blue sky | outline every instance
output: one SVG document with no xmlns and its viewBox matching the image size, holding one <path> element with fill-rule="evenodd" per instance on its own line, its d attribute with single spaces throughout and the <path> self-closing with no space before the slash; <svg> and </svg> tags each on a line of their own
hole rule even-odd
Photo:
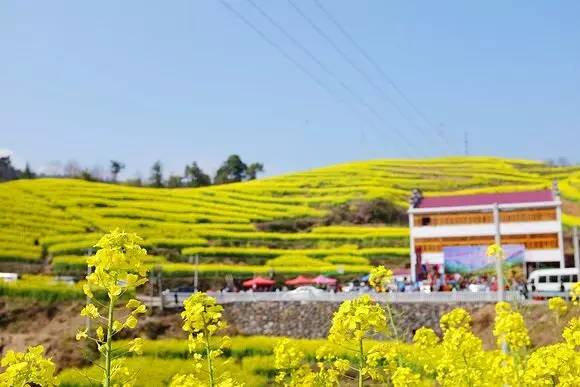
<svg viewBox="0 0 580 387">
<path fill-rule="evenodd" d="M 0 6 L 0 149 L 11 151 L 18 165 L 28 161 L 37 169 L 56 161 L 76 160 L 85 166 L 106 165 L 110 159 L 123 160 L 128 166 L 124 176 L 147 175 L 151 163 L 162 159 L 166 172 L 182 172 L 184 164 L 195 160 L 211 172 L 231 153 L 239 153 L 245 161 L 263 161 L 269 175 L 351 160 L 390 157 L 423 157 L 463 153 L 464 132 L 468 132 L 470 153 L 539 159 L 563 156 L 579 162 L 578 141 L 580 134 L 580 1 L 484 1 L 319 1 L 428 119 L 423 120 L 330 21 L 313 0 L 292 0 L 355 66 L 351 66 L 287 1 L 252 0 L 320 61 L 335 77 L 328 74 L 245 0 L 226 1 L 324 85 L 321 87 L 218 1 L 5 1 Z M 402 114 L 388 101 L 395 101 Z"/>
</svg>

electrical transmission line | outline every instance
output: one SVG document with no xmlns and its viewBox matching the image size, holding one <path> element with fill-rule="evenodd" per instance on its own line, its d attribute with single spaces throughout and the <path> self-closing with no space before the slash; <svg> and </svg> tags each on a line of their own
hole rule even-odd
<svg viewBox="0 0 580 387">
<path fill-rule="evenodd" d="M 423 136 L 427 137 L 428 135 L 421 126 L 417 125 L 415 121 L 409 117 L 391 97 L 373 80 L 371 76 L 352 59 L 349 56 L 326 32 L 315 23 L 313 19 L 308 16 L 293 0 L 288 0 L 289 3 L 296 12 L 321 36 L 358 74 L 362 76 L 365 80 L 385 102 L 393 106 L 398 113 L 413 127 L 420 132 Z"/>
<path fill-rule="evenodd" d="M 349 94 L 362 105 L 374 116 L 384 122 L 384 118 L 366 101 L 350 87 L 315 55 L 299 41 L 295 38 L 282 26 L 278 23 L 267 13 L 252 0 L 247 0 L 255 9 L 275 27 L 288 39 L 295 45 L 308 57 L 313 61 L 326 73 L 335 81 Z M 393 127 L 392 130 L 400 137 L 401 137 L 406 144 L 413 149 L 413 145 L 406 137 L 403 133 Z"/>
<path fill-rule="evenodd" d="M 377 63 L 366 51 L 362 46 L 358 44 L 352 36 L 325 7 L 321 4 L 319 0 L 312 0 L 315 4 L 335 26 L 341 33 L 357 50 L 374 68 L 383 78 L 412 109 L 418 117 L 424 121 L 434 132 L 444 144 L 450 148 L 452 147 L 447 138 L 440 133 L 432 122 L 423 112 L 406 94 L 384 70 Z"/>
<path fill-rule="evenodd" d="M 220 3 L 229 11 L 257 34 L 272 47 L 282 55 L 286 59 L 301 70 L 305 75 L 338 101 L 344 104 L 356 115 L 372 126 L 375 130 L 379 130 L 372 121 L 362 118 L 359 112 L 347 101 L 337 96 L 332 89 L 329 88 L 322 80 L 317 77 L 303 65 L 286 52 L 283 48 L 268 36 L 241 13 L 224 0 L 219 0 Z M 414 146 L 405 138 L 407 144 L 412 151 Z"/>
</svg>

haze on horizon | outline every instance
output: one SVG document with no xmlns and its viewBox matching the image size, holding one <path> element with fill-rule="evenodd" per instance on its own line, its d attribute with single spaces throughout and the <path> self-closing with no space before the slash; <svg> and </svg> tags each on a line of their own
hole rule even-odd
<svg viewBox="0 0 580 387">
<path fill-rule="evenodd" d="M 335 163 L 376 158 L 429 157 L 464 154 L 467 131 L 469 153 L 542 160 L 564 157 L 573 162 L 579 162 L 580 102 L 580 26 L 577 22 L 580 3 L 571 0 L 556 3 L 490 1 L 486 3 L 397 1 L 340 2 L 317 0 L 267 2 L 263 0 L 213 1 L 163 3 L 148 1 L 82 3 L 69 1 L 4 3 L 0 19 L 0 153 L 11 154 L 17 167 L 29 162 L 36 171 L 55 161 L 75 160 L 89 168 L 99 164 L 106 169 L 110 159 L 122 160 L 128 167 L 122 176 L 148 175 L 151 164 L 161 159 L 167 173 L 181 173 L 185 164 L 196 161 L 211 174 L 229 154 L 237 153 L 250 162 L 264 162 L 267 176 Z"/>
</svg>

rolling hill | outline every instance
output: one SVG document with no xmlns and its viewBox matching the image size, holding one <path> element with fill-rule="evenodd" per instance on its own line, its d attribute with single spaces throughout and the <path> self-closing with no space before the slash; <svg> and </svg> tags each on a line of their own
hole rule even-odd
<svg viewBox="0 0 580 387">
<path fill-rule="evenodd" d="M 152 255 L 148 258 L 151 266 L 159 267 L 169 276 L 192 275 L 191 256 L 199 255 L 201 274 L 209 276 L 228 274 L 239 276 L 273 272 L 291 275 L 295 273 L 337 273 L 355 274 L 367 272 L 370 264 L 381 262 L 399 266 L 408 260 L 408 239 L 406 225 L 364 225 L 338 224 L 322 225 L 317 221 L 341 204 L 385 198 L 405 210 L 410 190 L 421 187 L 425 195 L 536 189 L 550 187 L 553 179 L 558 179 L 565 206 L 564 222 L 568 226 L 580 223 L 580 167 L 553 167 L 539 162 L 485 157 L 452 157 L 426 160 L 379 160 L 347 163 L 292 174 L 240 183 L 199 188 L 155 189 L 64 179 L 18 180 L 0 184 L 0 265 L 21 271 L 52 271 L 58 273 L 82 273 L 86 266 L 83 258 L 102 233 L 117 227 L 139 234 Z M 296 232 L 265 231 L 263 226 L 273 222 L 290 222 L 309 219 L 310 226 Z"/>
</svg>

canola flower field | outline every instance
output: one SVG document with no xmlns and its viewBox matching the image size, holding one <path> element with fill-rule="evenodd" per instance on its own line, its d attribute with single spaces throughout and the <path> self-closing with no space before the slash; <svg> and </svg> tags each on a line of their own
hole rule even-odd
<svg viewBox="0 0 580 387">
<path fill-rule="evenodd" d="M 63 179 L 20 180 L 0 184 L 0 263 L 25 263 L 27 268 L 48 264 L 56 274 L 82 274 L 84 257 L 90 250 L 95 240 L 107 232 L 117 227 L 137 233 L 144 238 L 144 246 L 158 256 L 147 263 L 152 267 L 158 267 L 168 276 L 186 276 L 192 273 L 191 256 L 198 255 L 201 260 L 200 273 L 203 277 L 224 275 L 247 276 L 269 272 L 293 275 L 299 265 L 278 265 L 277 257 L 294 256 L 297 261 L 308 261 L 308 266 L 299 273 L 354 274 L 368 272 L 372 264 L 387 264 L 393 267 L 402 265 L 408 258 L 408 230 L 400 225 L 360 226 L 337 225 L 315 227 L 305 232 L 263 232 L 256 228 L 256 223 L 294 219 L 322 217 L 332 206 L 358 199 L 385 198 L 406 209 L 410 190 L 421 187 L 425 195 L 506 191 L 549 188 L 553 179 L 558 179 L 563 198 L 571 203 L 580 202 L 580 167 L 552 167 L 539 162 L 483 157 L 454 157 L 428 160 L 381 160 L 349 163 L 248 182 L 192 189 L 154 189 Z M 580 224 L 580 218 L 574 214 L 565 214 L 563 219 L 566 226 Z"/>
<path fill-rule="evenodd" d="M 99 250 L 86 261 L 92 271 L 81 288 L 88 301 L 79 314 L 91 320 L 91 326 L 79 327 L 75 338 L 96 350 L 89 367 L 65 369 L 57 375 L 55 363 L 46 356 L 43 345 L 30 346 L 26 352 L 7 351 L 1 360 L 0 386 L 78 386 L 93 385 L 112 386 L 231 387 L 276 385 L 281 386 L 337 386 L 341 385 L 410 387 L 421 386 L 534 386 L 539 385 L 569 387 L 580 385 L 580 317 L 569 317 L 561 333 L 562 341 L 551 345 L 533 347 L 522 314 L 512 305 L 503 301 L 496 304 L 492 331 L 497 346 L 495 350 L 484 350 L 481 339 L 472 332 L 472 316 L 460 306 L 441 316 L 438 331 L 424 326 L 415 332 L 411 343 L 403 343 L 389 303 L 379 304 L 368 294 L 343 302 L 334 313 L 327 338 L 323 340 L 304 340 L 264 337 L 229 337 L 224 334 L 228 324 L 223 318 L 223 307 L 203 292 L 194 293 L 184 301 L 181 316 L 185 339 L 160 340 L 152 341 L 137 337 L 130 340 L 115 340 L 121 333 L 126 334 L 137 327 L 141 316 L 149 312 L 147 306 L 129 295 L 147 282 L 146 250 L 139 245 L 142 241 L 138 236 L 117 230 L 101 237 L 96 246 Z M 551 298 L 549 305 L 556 323 L 580 305 L 580 282 L 572 286 L 569 303 L 562 298 Z M 381 265 L 371 269 L 369 283 L 377 292 L 384 292 L 393 279 L 393 272 Z M 491 245 L 488 250 L 489 255 L 502 256 L 501 246 Z M 107 294 L 103 299 L 95 293 Z"/>
</svg>

